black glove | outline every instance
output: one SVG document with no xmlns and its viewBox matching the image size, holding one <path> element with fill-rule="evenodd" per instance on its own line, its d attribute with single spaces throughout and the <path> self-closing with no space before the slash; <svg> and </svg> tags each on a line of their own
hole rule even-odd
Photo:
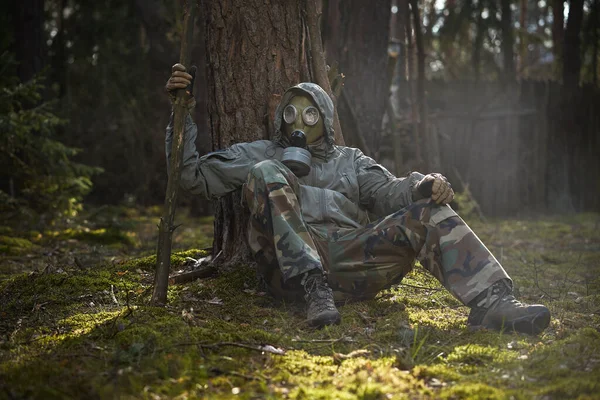
<svg viewBox="0 0 600 400">
<path fill-rule="evenodd" d="M 438 204 L 448 204 L 453 200 L 454 194 L 451 185 L 445 177 L 438 173 L 433 173 L 427 175 L 416 184 L 413 190 L 413 200 L 417 200 L 429 197 Z"/>
<path fill-rule="evenodd" d="M 186 89 L 185 104 L 190 112 L 195 107 L 196 103 L 193 93 L 193 88 L 197 66 L 191 66 L 189 73 L 186 72 L 186 68 L 181 64 L 178 63 L 172 66 L 172 72 L 171 76 L 167 82 L 165 88 L 168 94 L 172 104 L 174 104 L 177 98 L 176 94 L 179 89 Z"/>
</svg>

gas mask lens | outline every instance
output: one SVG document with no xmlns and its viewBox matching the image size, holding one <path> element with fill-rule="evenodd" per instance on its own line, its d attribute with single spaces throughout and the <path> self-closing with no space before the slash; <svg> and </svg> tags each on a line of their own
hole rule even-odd
<svg viewBox="0 0 600 400">
<path fill-rule="evenodd" d="M 291 104 L 287 106 L 286 106 L 284 110 L 283 115 L 284 120 L 287 124 L 291 124 L 295 121 L 297 116 L 297 112 L 296 108 L 292 105 Z"/>
<path fill-rule="evenodd" d="M 302 111 L 302 119 L 304 123 L 308 126 L 314 126 L 319 120 L 319 113 L 316 107 L 312 106 L 309 106 Z M 293 124 L 296 120 L 298 114 L 297 110 L 292 104 L 286 106 L 283 112 L 283 117 L 284 121 L 288 124 Z"/>
<path fill-rule="evenodd" d="M 317 109 L 313 106 L 308 106 L 310 107 L 305 108 L 302 113 L 302 117 L 305 124 L 309 126 L 313 126 L 318 122 L 319 118 L 319 113 Z"/>
</svg>

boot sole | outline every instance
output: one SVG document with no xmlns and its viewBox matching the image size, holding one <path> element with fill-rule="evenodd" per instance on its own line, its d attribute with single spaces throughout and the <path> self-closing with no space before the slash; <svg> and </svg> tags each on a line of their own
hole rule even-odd
<svg viewBox="0 0 600 400">
<path fill-rule="evenodd" d="M 331 325 L 338 324 L 341 322 L 341 314 L 337 313 L 333 315 L 327 315 L 317 319 L 311 320 L 307 320 L 308 325 L 312 327 L 319 328 L 321 328 L 327 325 Z"/>
<path fill-rule="evenodd" d="M 525 333 L 533 335 L 537 335 L 547 328 L 549 325 L 551 317 L 549 311 L 542 311 L 534 316 L 533 319 L 525 317 L 512 322 L 512 329 L 517 332 Z"/>
<path fill-rule="evenodd" d="M 538 313 L 532 317 L 528 316 L 506 323 L 502 326 L 486 325 L 472 325 L 468 327 L 470 331 L 491 330 L 499 331 L 502 333 L 511 333 L 515 332 L 528 334 L 536 336 L 546 329 L 549 325 L 551 318 L 550 312 L 546 310 Z"/>
</svg>

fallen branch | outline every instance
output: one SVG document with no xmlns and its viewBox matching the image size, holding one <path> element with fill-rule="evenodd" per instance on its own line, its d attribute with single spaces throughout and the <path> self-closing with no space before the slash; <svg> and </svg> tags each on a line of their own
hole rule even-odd
<svg viewBox="0 0 600 400">
<path fill-rule="evenodd" d="M 174 285 L 187 283 L 192 281 L 198 279 L 206 278 L 215 275 L 217 272 L 217 268 L 213 265 L 209 265 L 192 271 L 170 276 L 169 279 L 169 284 Z"/>
<path fill-rule="evenodd" d="M 423 290 L 440 291 L 444 289 L 445 288 L 437 288 L 427 287 L 409 284 L 404 283 L 400 283 L 400 285 L 417 289 Z"/>
<path fill-rule="evenodd" d="M 340 342 L 351 343 L 355 342 L 351 337 L 345 336 L 346 337 L 341 337 L 337 339 L 318 339 L 308 340 L 300 339 L 292 339 L 293 342 L 302 343 L 335 343 Z"/>
<path fill-rule="evenodd" d="M 275 347 L 271 345 L 254 345 L 242 343 L 232 342 L 219 342 L 215 343 L 195 342 L 182 342 L 169 347 L 174 347 L 197 346 L 203 349 L 216 349 L 222 347 L 237 347 L 261 352 L 262 353 L 267 353 L 279 355 L 285 355 L 285 350 Z M 161 349 L 165 350 L 168 348 Z"/>
</svg>

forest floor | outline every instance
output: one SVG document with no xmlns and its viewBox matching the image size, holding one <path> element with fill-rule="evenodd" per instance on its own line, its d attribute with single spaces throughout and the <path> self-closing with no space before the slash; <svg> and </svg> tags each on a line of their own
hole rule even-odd
<svg viewBox="0 0 600 400">
<path fill-rule="evenodd" d="M 600 398 L 600 213 L 479 221 L 472 221 L 472 226 L 513 277 L 520 300 L 546 304 L 552 312 L 551 326 L 538 337 L 482 331 L 472 332 L 465 327 L 468 311 L 418 266 L 399 286 L 380 293 L 375 300 L 341 305 L 342 324 L 315 331 L 306 325 L 303 305 L 278 302 L 262 293 L 252 267 L 245 266 L 191 283 L 170 286 L 168 307 L 158 308 L 147 306 L 152 289 L 158 210 L 104 207 L 77 218 L 67 225 L 38 232 L 19 233 L 0 226 L 0 398 L 110 398 L 176 399 L 199 398 L 385 399 L 406 398 L 557 399 L 574 398 Z M 172 264 L 177 270 L 190 260 L 209 255 L 201 249 L 211 246 L 212 220 L 179 216 L 183 225 L 176 232 Z"/>
</svg>

